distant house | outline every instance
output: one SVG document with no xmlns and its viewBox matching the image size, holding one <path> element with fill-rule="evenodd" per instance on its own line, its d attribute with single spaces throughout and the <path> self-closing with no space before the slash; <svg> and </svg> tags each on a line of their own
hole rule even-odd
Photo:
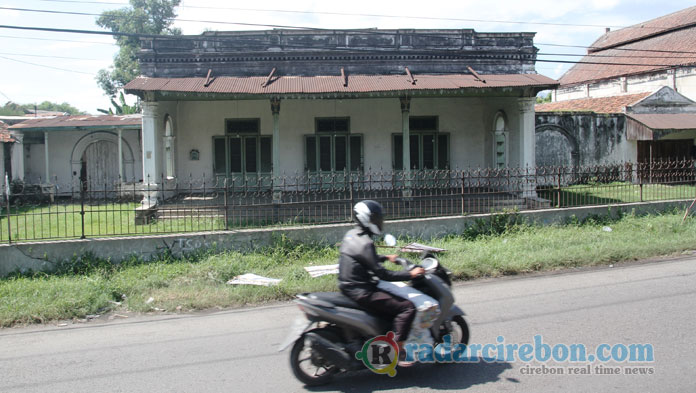
<svg viewBox="0 0 696 393">
<path fill-rule="evenodd" d="M 664 87 L 653 93 L 641 93 L 618 96 L 560 101 L 536 106 L 536 159 L 539 166 L 581 166 L 611 164 L 619 162 L 629 162 L 648 163 L 658 161 L 692 159 L 696 134 L 696 103 L 668 87 Z"/>
<path fill-rule="evenodd" d="M 696 112 L 694 106 L 696 93 L 696 6 L 616 31 L 609 31 L 592 44 L 586 56 L 561 77 L 558 89 L 553 92 L 553 102 L 536 106 L 536 161 L 543 165 L 593 165 L 624 161 L 647 163 L 656 161 L 692 158 L 696 136 Z"/>
<path fill-rule="evenodd" d="M 9 125 L 0 119 L 0 184 L 4 184 L 6 172 L 10 167 L 10 161 L 12 146 L 14 140 L 11 135 L 9 129 Z"/>
<path fill-rule="evenodd" d="M 669 87 L 692 100 L 696 100 L 696 6 L 677 12 L 615 31 L 608 31 L 591 45 L 586 56 L 559 79 L 560 85 L 553 96 L 553 101 L 561 101 L 573 99 L 604 97 L 655 91 L 664 86 Z"/>
<path fill-rule="evenodd" d="M 141 115 L 119 115 L 101 116 L 80 115 L 37 118 L 32 118 L 8 127 L 17 143 L 18 148 L 12 159 L 12 177 L 25 183 L 48 184 L 86 190 L 107 188 L 112 191 L 118 183 L 130 183 L 142 181 L 142 156 L 140 139 Z"/>
<path fill-rule="evenodd" d="M 228 184 L 254 183 L 261 175 L 273 180 L 259 186 L 269 188 L 286 176 L 307 175 L 309 179 L 336 178 L 348 172 L 357 176 L 368 171 L 429 171 L 471 167 L 534 166 L 534 105 L 536 92 L 557 86 L 555 80 L 536 74 L 534 68 L 537 50 L 533 44 L 533 33 L 479 33 L 472 30 L 282 30 L 235 32 L 207 32 L 197 36 L 143 38 L 139 58 L 143 75 L 127 84 L 125 91 L 143 99 L 143 178 L 151 181 L 185 179 L 227 179 Z"/>
</svg>

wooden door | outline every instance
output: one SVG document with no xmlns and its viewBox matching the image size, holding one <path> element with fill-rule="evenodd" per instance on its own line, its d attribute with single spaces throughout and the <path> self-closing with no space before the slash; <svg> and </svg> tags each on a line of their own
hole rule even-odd
<svg viewBox="0 0 696 393">
<path fill-rule="evenodd" d="M 86 177 L 87 187 L 89 191 L 98 191 L 103 190 L 112 191 L 119 180 L 118 155 L 118 146 L 113 142 L 101 140 L 93 143 L 88 146 L 83 154 L 82 163 Z"/>
</svg>

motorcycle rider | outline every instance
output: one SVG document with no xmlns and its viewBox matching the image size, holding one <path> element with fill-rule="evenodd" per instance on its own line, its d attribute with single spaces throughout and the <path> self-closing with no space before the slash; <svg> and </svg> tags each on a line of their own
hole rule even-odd
<svg viewBox="0 0 696 393">
<path fill-rule="evenodd" d="M 397 255 L 389 255 L 383 256 L 377 254 L 372 237 L 381 234 L 383 225 L 383 209 L 379 203 L 371 200 L 366 200 L 355 204 L 354 209 L 354 215 L 357 226 L 346 233 L 341 244 L 339 262 L 339 288 L 342 293 L 369 311 L 388 316 L 393 319 L 396 340 L 400 350 L 400 354 L 404 354 L 403 347 L 404 342 L 408 337 L 416 312 L 414 304 L 410 301 L 381 290 L 377 286 L 379 279 L 387 281 L 407 281 L 425 274 L 423 268 L 417 267 L 409 271 L 392 271 L 385 268 L 381 263 L 387 260 L 396 263 Z M 411 365 L 400 362 L 401 366 Z"/>
</svg>

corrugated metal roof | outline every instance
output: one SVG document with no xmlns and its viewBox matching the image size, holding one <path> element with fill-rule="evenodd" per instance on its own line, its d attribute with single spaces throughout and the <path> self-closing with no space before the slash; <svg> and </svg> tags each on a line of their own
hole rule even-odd
<svg viewBox="0 0 696 393">
<path fill-rule="evenodd" d="M 9 125 L 2 121 L 0 121 L 0 143 L 5 143 L 14 142 L 14 140 L 11 135 L 8 129 Z"/>
<path fill-rule="evenodd" d="M 580 63 L 575 65 L 560 78 L 561 87 L 582 83 L 660 70 L 676 66 L 690 66 L 696 64 L 696 7 L 692 7 L 682 11 L 628 28 L 607 33 L 592 45 L 602 49 L 595 49 L 583 58 Z M 593 64 L 580 64 L 586 61 Z"/>
<path fill-rule="evenodd" d="M 637 121 L 653 130 L 681 130 L 696 129 L 696 113 L 688 113 L 686 114 L 627 114 L 626 116 Z"/>
<path fill-rule="evenodd" d="M 617 96 L 569 100 L 540 104 L 535 106 L 536 112 L 556 112 L 560 111 L 569 112 L 584 112 L 607 113 L 623 113 L 625 108 L 637 102 L 650 95 L 650 91 L 644 93 L 632 94 Z"/>
<path fill-rule="evenodd" d="M 480 89 L 510 87 L 535 87 L 554 88 L 559 83 L 551 78 L 536 74 L 482 75 L 485 83 L 468 74 L 455 74 L 451 75 L 415 75 L 416 83 L 412 84 L 407 75 L 348 75 L 348 83 L 345 87 L 342 76 L 288 76 L 274 77 L 266 87 L 262 86 L 268 77 L 217 77 L 208 86 L 204 86 L 206 78 L 155 78 L 139 77 L 127 84 L 124 88 L 129 92 L 165 91 L 176 92 L 234 94 L 310 94 L 333 93 L 359 93 L 430 90 L 455 90 L 465 88 L 476 88 Z"/>
<path fill-rule="evenodd" d="M 11 126 L 10 129 L 15 130 L 35 130 L 53 128 L 63 128 L 65 129 L 87 127 L 103 127 L 110 128 L 115 127 L 140 126 L 142 122 L 142 114 L 134 114 L 132 115 L 104 115 L 98 116 L 86 115 L 33 118 Z"/>
</svg>

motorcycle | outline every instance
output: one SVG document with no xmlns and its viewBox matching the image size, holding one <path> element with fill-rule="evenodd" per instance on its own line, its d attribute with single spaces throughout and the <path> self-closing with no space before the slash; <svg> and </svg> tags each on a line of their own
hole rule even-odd
<svg viewBox="0 0 696 393">
<path fill-rule="evenodd" d="M 280 352 L 292 345 L 290 356 L 290 365 L 294 375 L 302 382 L 309 386 L 321 385 L 330 382 L 336 374 L 364 369 L 365 365 L 355 356 L 367 341 L 392 330 L 392 321 L 368 312 L 355 302 L 339 292 L 316 292 L 298 294 L 295 301 L 304 315 L 297 319 L 289 335 L 279 348 Z M 430 333 L 436 345 L 443 342 L 445 336 L 450 334 L 452 345 L 460 344 L 467 345 L 469 338 L 469 328 L 464 318 L 465 314 L 454 302 L 451 286 L 451 272 L 443 266 L 433 254 L 424 253 L 418 266 L 403 258 L 396 259 L 405 271 L 420 266 L 426 271 L 424 275 L 411 281 L 412 287 L 431 297 L 439 302 L 441 312 L 430 328 Z M 387 235 L 385 239 L 388 245 L 393 246 L 397 243 L 392 235 Z"/>
</svg>

